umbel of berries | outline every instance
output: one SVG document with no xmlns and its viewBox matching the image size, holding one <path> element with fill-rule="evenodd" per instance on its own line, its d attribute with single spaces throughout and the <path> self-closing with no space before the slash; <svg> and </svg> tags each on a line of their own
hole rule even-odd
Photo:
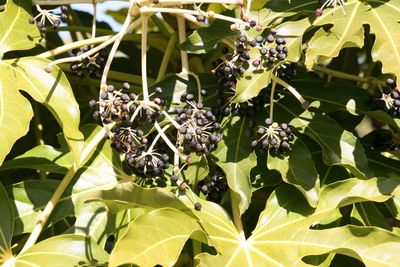
<svg viewBox="0 0 400 267">
<path fill-rule="evenodd" d="M 176 107 L 174 111 L 176 115 L 176 120 L 178 124 L 180 124 L 177 135 L 177 146 L 179 150 L 186 154 L 193 152 L 199 155 L 207 154 L 215 150 L 217 147 L 218 142 L 222 140 L 222 135 L 216 132 L 222 127 L 218 121 L 217 123 L 217 115 L 214 109 L 204 107 L 202 102 L 195 103 L 193 94 L 184 93 L 181 97 L 181 101 L 186 103 L 186 106 L 182 107 Z"/>
<path fill-rule="evenodd" d="M 162 174 L 169 165 L 168 161 L 169 157 L 163 150 L 156 146 L 159 136 L 146 135 L 140 128 L 146 124 L 152 124 L 161 113 L 158 109 L 162 103 L 158 98 L 154 98 L 154 103 L 144 103 L 137 95 L 130 91 L 130 84 L 124 83 L 121 89 L 117 90 L 114 86 L 110 85 L 100 93 L 99 101 L 91 100 L 88 106 L 93 107 L 99 106 L 99 110 L 95 111 L 93 117 L 101 119 L 103 124 L 109 124 L 113 122 L 116 124 L 111 130 L 110 137 L 112 141 L 112 147 L 125 156 L 126 161 L 131 170 L 147 177 L 154 177 Z"/>
<path fill-rule="evenodd" d="M 48 32 L 45 26 L 47 20 L 52 25 L 53 29 L 58 29 L 60 26 L 62 21 L 65 21 L 67 18 L 67 13 L 66 13 L 68 9 L 66 6 L 61 6 L 60 9 L 61 13 L 59 15 L 52 13 L 57 10 L 56 9 L 46 10 L 47 9 L 42 9 L 37 4 L 37 9 L 39 13 L 39 14 L 34 17 L 31 18 L 27 21 L 31 24 L 36 24 L 40 32 L 44 33 Z"/>
<path fill-rule="evenodd" d="M 400 89 L 397 85 L 395 81 L 392 79 L 387 79 L 386 82 L 386 87 L 381 91 L 377 92 L 376 97 L 376 104 L 379 109 L 383 109 L 384 110 L 390 115 L 394 117 L 400 117 Z"/>
<path fill-rule="evenodd" d="M 108 51 L 105 49 L 101 49 L 99 52 L 91 56 L 86 57 L 82 61 L 78 62 L 73 62 L 70 67 L 71 70 L 77 73 L 80 78 L 82 78 L 88 75 L 94 77 L 102 73 L 104 68 L 105 62 L 108 55 Z M 79 56 L 88 51 L 89 51 L 89 47 L 87 46 L 83 46 L 77 51 L 73 51 L 73 54 Z"/>
<path fill-rule="evenodd" d="M 266 126 L 258 126 L 256 133 L 258 138 L 254 140 L 250 144 L 252 148 L 259 148 L 261 152 L 269 151 L 270 155 L 274 156 L 281 155 L 285 155 L 286 152 L 290 150 L 291 144 L 290 142 L 294 140 L 294 136 L 291 129 L 291 126 L 285 123 L 278 124 L 277 122 L 274 122 L 269 118 L 265 120 Z"/>
</svg>

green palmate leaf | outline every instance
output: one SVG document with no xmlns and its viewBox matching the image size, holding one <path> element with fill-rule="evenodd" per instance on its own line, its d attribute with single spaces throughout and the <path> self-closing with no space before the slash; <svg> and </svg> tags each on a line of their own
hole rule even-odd
<svg viewBox="0 0 400 267">
<path fill-rule="evenodd" d="M 208 52 L 215 47 L 215 46 L 222 38 L 230 36 L 235 34 L 235 32 L 230 30 L 231 22 L 220 20 L 215 20 L 211 26 L 194 31 L 187 39 L 187 40 L 180 45 L 181 49 L 182 49 L 191 53 L 199 54 Z"/>
<path fill-rule="evenodd" d="M 0 225 L 0 264 L 3 264 L 8 258 L 12 256 L 11 247 L 11 241 L 13 233 L 14 226 L 14 222 L 13 217 L 14 217 L 12 205 L 10 201 L 6 192 L 1 183 L 0 184 L 0 212 L 1 216 Z"/>
<path fill-rule="evenodd" d="M 118 184 L 118 181 L 125 178 L 118 155 L 111 149 L 109 141 L 104 141 L 96 147 L 94 152 L 89 159 L 78 171 L 58 203 L 55 210 L 52 214 L 51 221 L 56 221 L 62 218 L 76 214 L 79 214 L 79 211 L 84 202 L 91 193 L 112 188 Z M 42 210 L 49 200 L 59 182 L 54 180 L 46 180 L 44 181 L 26 181 L 15 184 L 7 188 L 10 198 L 14 201 L 16 209 L 15 214 L 16 227 L 15 234 L 19 234 L 32 231 L 34 225 Z M 82 129 L 86 137 L 85 143 L 89 143 L 94 136 L 101 130 L 101 126 L 91 125 L 86 125 Z M 97 216 L 93 213 L 93 218 Z"/>
<path fill-rule="evenodd" d="M 194 218 L 190 217 L 175 209 L 167 208 L 162 208 L 147 213 L 139 217 L 129 224 L 127 232 L 118 240 L 110 256 L 110 266 L 118 266 L 125 263 L 132 263 L 141 266 L 153 266 L 159 264 L 163 266 L 174 266 L 185 243 L 191 236 L 195 235 L 199 238 L 204 235 L 200 226 Z"/>
<path fill-rule="evenodd" d="M 61 235 L 49 238 L 37 244 L 18 255 L 15 259 L 15 267 L 29 267 L 36 266 L 34 267 L 48 266 L 50 265 L 56 267 L 94 266 L 104 266 L 107 264 L 109 256 L 104 250 L 89 238 L 87 237 L 76 235 Z"/>
<path fill-rule="evenodd" d="M 291 121 L 290 124 L 298 128 L 299 131 L 307 135 L 316 141 L 322 147 L 322 158 L 327 165 L 340 165 L 350 169 L 354 175 L 365 176 L 369 177 L 373 175 L 369 168 L 367 158 L 363 147 L 360 141 L 351 133 L 345 130 L 334 120 L 327 116 L 312 113 L 306 110 Z M 284 106 L 278 102 L 279 106 L 286 112 L 292 113 L 294 117 L 296 113 L 291 112 L 288 106 Z"/>
<path fill-rule="evenodd" d="M 364 1 L 354 0 L 345 2 L 344 8 L 348 14 L 345 17 L 340 11 L 335 13 L 333 9 L 325 10 L 323 15 L 315 20 L 313 26 L 320 26 L 330 24 L 334 25 L 327 31 L 320 28 L 309 42 L 309 47 L 306 53 L 306 64 L 310 69 L 319 56 L 330 57 L 336 57 L 341 49 L 347 47 L 362 47 L 364 36 L 364 25 L 369 25 L 370 32 L 376 37 L 371 53 L 373 60 L 382 62 L 382 71 L 385 73 L 393 73 L 399 77 L 400 73 L 398 66 L 400 63 L 400 25 L 397 20 L 400 16 L 400 2 L 395 0 L 385 1 Z"/>
<path fill-rule="evenodd" d="M 251 199 L 250 171 L 257 163 L 255 154 L 250 147 L 250 138 L 245 134 L 249 127 L 249 118 L 241 118 L 236 116 L 234 117 L 230 117 L 223 122 L 223 129 L 226 129 L 224 138 L 218 145 L 218 149 L 213 153 L 218 159 L 217 165 L 220 166 L 226 175 L 229 187 L 233 192 L 233 196 L 239 204 L 239 211 L 242 215 L 249 206 Z"/>
<path fill-rule="evenodd" d="M 83 135 L 79 130 L 80 112 L 69 83 L 62 71 L 55 67 L 52 73 L 48 73 L 44 70 L 49 61 L 35 58 L 22 58 L 18 60 L 12 60 L 0 62 L 0 78 L 2 81 L 0 89 L 0 95 L 2 95 L 0 102 L 0 131 L 6 135 L 0 136 L 2 144 L 0 151 L 0 161 L 1 163 L 10 150 L 15 141 L 26 133 L 28 128 L 28 123 L 32 116 L 32 112 L 29 102 L 21 96 L 18 90 L 22 90 L 26 92 L 39 102 L 46 106 L 52 113 L 62 128 L 68 144 L 73 152 L 76 159 L 78 159 L 83 142 Z"/>
<path fill-rule="evenodd" d="M 315 168 L 310 152 L 304 144 L 298 138 L 292 145 L 288 156 L 283 158 L 275 157 L 268 157 L 268 169 L 273 169 L 279 171 L 284 181 L 293 185 L 300 189 L 312 207 L 315 207 L 318 201 L 319 191 L 319 176 Z"/>
<path fill-rule="evenodd" d="M 72 154 L 62 150 L 53 147 L 48 145 L 40 145 L 11 160 L 5 162 L 1 167 L 2 170 L 5 170 L 15 168 L 26 168 L 47 171 L 54 173 L 60 173 L 65 174 L 72 165 L 74 160 Z"/>
<path fill-rule="evenodd" d="M 222 208 L 214 204 L 205 202 L 201 211 L 195 213 L 204 229 L 208 233 L 211 244 L 216 248 L 218 255 L 203 253 L 196 257 L 199 261 L 199 266 L 309 266 L 302 261 L 303 257 L 313 255 L 320 255 L 332 252 L 348 255 L 364 262 L 368 267 L 383 266 L 397 266 L 400 262 L 396 252 L 400 247 L 400 237 L 384 230 L 376 228 L 348 226 L 324 230 L 318 230 L 310 229 L 321 221 L 329 217 L 341 207 L 353 203 L 365 201 L 374 201 L 383 202 L 400 191 L 400 182 L 381 178 L 373 178 L 369 180 L 362 180 L 353 178 L 328 185 L 321 193 L 317 208 L 313 209 L 306 204 L 302 195 L 292 187 L 285 185 L 280 187 L 272 193 L 251 236 L 247 240 L 236 231 L 231 221 Z M 190 200 L 182 198 L 190 206 Z M 386 253 L 382 256 L 382 247 Z"/>
<path fill-rule="evenodd" d="M 5 7 L 5 11 L 0 13 L 0 59 L 3 54 L 9 51 L 16 50 L 32 49 L 38 42 L 41 37 L 41 35 L 36 25 L 32 25 L 28 23 L 28 19 L 32 16 L 27 10 L 31 10 L 31 1 L 25 0 L 7 0 Z"/>
</svg>

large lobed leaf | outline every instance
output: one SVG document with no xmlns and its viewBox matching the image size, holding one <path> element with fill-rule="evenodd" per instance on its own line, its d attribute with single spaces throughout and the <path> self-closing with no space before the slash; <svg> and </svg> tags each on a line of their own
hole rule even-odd
<svg viewBox="0 0 400 267">
<path fill-rule="evenodd" d="M 275 113 L 285 114 L 287 121 L 290 120 L 290 124 L 297 128 L 298 131 L 312 138 L 319 144 L 322 149 L 322 158 L 325 164 L 330 165 L 338 165 L 346 167 L 355 175 L 361 177 L 371 177 L 373 174 L 370 169 L 365 151 L 359 139 L 350 132 L 344 129 L 333 119 L 326 115 L 316 114 L 307 110 L 300 113 L 299 104 L 292 104 L 291 99 L 287 102 L 285 101 L 277 102 Z M 312 106 L 319 106 L 318 102 L 314 102 Z"/>
<path fill-rule="evenodd" d="M 245 134 L 249 127 L 249 118 L 240 118 L 238 115 L 233 117 L 230 117 L 223 122 L 223 128 L 226 134 L 218 145 L 218 149 L 213 153 L 218 159 L 217 163 L 222 169 L 226 175 L 229 187 L 233 192 L 233 196 L 239 204 L 239 211 L 242 215 L 250 205 L 251 197 L 250 172 L 253 167 L 257 165 L 256 157 L 249 145 L 250 143 L 250 138 Z"/>
<path fill-rule="evenodd" d="M 348 14 L 345 17 L 340 10 L 335 10 L 330 9 L 326 10 L 323 15 L 315 20 L 313 26 L 320 26 L 330 24 L 334 25 L 327 31 L 320 29 L 309 42 L 309 47 L 306 54 L 306 64 L 311 68 L 313 63 L 317 61 L 317 56 L 332 57 L 336 57 L 342 48 L 349 47 L 362 47 L 364 36 L 364 25 L 369 25 L 371 34 L 375 35 L 375 41 L 371 53 L 373 60 L 382 62 L 382 72 L 387 73 L 392 73 L 399 77 L 400 73 L 398 66 L 400 63 L 400 24 L 398 20 L 400 16 L 400 2 L 396 0 L 382 1 L 367 0 L 367 1 L 354 0 L 345 2 L 344 8 Z"/>
<path fill-rule="evenodd" d="M 299 189 L 304 194 L 310 206 L 315 207 L 317 204 L 319 196 L 319 176 L 315 168 L 313 160 L 310 152 L 303 142 L 299 139 L 296 139 L 294 143 L 292 144 L 290 154 L 286 157 L 275 157 L 269 156 L 267 160 L 268 168 L 276 170 L 281 174 L 284 181 L 293 185 Z"/>
<path fill-rule="evenodd" d="M 27 10 L 31 10 L 32 5 L 31 1 L 27 0 L 6 0 L 5 10 L 0 13 L 0 59 L 3 54 L 9 51 L 30 49 L 34 47 L 38 42 L 41 36 L 37 26 L 28 23 L 28 19 L 32 16 Z"/>
<path fill-rule="evenodd" d="M 322 191 L 320 200 L 315 210 L 307 206 L 302 195 L 289 186 L 282 186 L 272 193 L 252 235 L 246 240 L 237 232 L 229 218 L 218 206 L 204 202 L 202 211 L 195 214 L 203 221 L 202 225 L 210 237 L 210 242 L 218 251 L 217 255 L 202 253 L 196 257 L 199 261 L 199 266 L 305 266 L 310 266 L 302 261 L 303 257 L 311 255 L 319 255 L 333 252 L 347 255 L 363 261 L 368 266 L 397 266 L 400 262 L 396 252 L 400 247 L 400 237 L 383 229 L 367 227 L 348 226 L 323 230 L 309 229 L 314 225 L 331 215 L 340 207 L 353 203 L 369 200 L 382 202 L 388 199 L 394 194 L 398 194 L 400 187 L 400 182 L 387 179 L 374 178 L 369 180 L 361 180 L 355 178 L 331 184 Z"/>
<path fill-rule="evenodd" d="M 68 144 L 76 159 L 78 160 L 83 143 L 83 135 L 79 130 L 80 114 L 79 107 L 75 99 L 68 80 L 60 69 L 55 67 L 52 73 L 48 73 L 44 70 L 49 61 L 32 57 L 27 57 L 16 60 L 0 61 L 0 78 L 1 82 L 0 87 L 0 140 L 1 144 L 0 151 L 0 163 L 2 163 L 5 157 L 11 149 L 15 141 L 28 132 L 29 122 L 33 115 L 29 101 L 22 97 L 18 90 L 22 90 L 28 93 L 35 100 L 46 106 L 52 113 L 62 128 Z"/>
<path fill-rule="evenodd" d="M 133 263 L 140 266 L 154 266 L 158 264 L 165 266 L 174 266 L 185 243 L 192 235 L 203 234 L 200 226 L 194 218 L 190 217 L 175 209 L 167 208 L 162 208 L 150 212 L 140 216 L 129 224 L 127 231 L 117 242 L 113 251 L 110 257 L 110 266 L 118 266 L 125 263 Z"/>
</svg>

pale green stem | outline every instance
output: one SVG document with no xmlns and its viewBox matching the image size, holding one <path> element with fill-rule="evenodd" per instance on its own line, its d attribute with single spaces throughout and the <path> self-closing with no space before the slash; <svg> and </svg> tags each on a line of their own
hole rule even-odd
<svg viewBox="0 0 400 267">
<path fill-rule="evenodd" d="M 270 96 L 270 114 L 269 114 L 271 119 L 273 120 L 273 113 L 274 99 L 274 95 L 276 87 L 276 81 L 272 81 L 272 86 Z"/>
<path fill-rule="evenodd" d="M 274 81 L 286 88 L 301 104 L 304 109 L 307 109 L 309 105 L 309 102 L 304 99 L 298 92 L 295 88 L 290 85 L 278 77 L 274 75 L 272 75 L 272 81 Z"/>
<path fill-rule="evenodd" d="M 147 102 L 149 101 L 148 85 L 147 80 L 147 43 L 148 19 L 148 15 L 143 15 L 142 18 L 142 30 L 141 51 L 141 64 L 142 74 L 141 72 L 142 78 L 142 79 L 143 100 Z"/>
<path fill-rule="evenodd" d="M 330 69 L 324 67 L 319 65 L 314 65 L 312 68 L 314 71 L 326 74 L 337 78 L 354 81 L 365 83 L 370 83 L 380 85 L 385 85 L 385 81 L 379 81 L 377 78 L 373 77 L 362 77 L 355 75 L 353 75 L 346 73 Z"/>
<path fill-rule="evenodd" d="M 169 60 L 170 60 L 171 56 L 176 44 L 178 35 L 177 34 L 176 32 L 172 34 L 170 38 L 161 63 L 157 77 L 156 82 L 157 82 L 161 81 L 164 77 L 167 69 Z"/>
<path fill-rule="evenodd" d="M 132 20 L 132 17 L 128 14 L 123 25 L 122 26 L 120 32 L 116 35 L 117 37 L 108 56 L 106 64 L 105 64 L 101 80 L 100 87 L 100 88 L 106 84 L 108 73 L 109 71 L 116 52 L 123 37 L 129 29 L 130 24 Z"/>
<path fill-rule="evenodd" d="M 156 130 L 160 133 L 161 137 L 171 150 L 181 158 L 185 161 L 187 160 L 188 156 L 183 154 L 184 153 L 179 152 L 176 147 L 172 143 L 162 130 L 158 122 L 155 122 L 154 127 L 155 125 Z"/>
<path fill-rule="evenodd" d="M 186 40 L 186 31 L 185 20 L 183 17 L 179 16 L 177 16 L 178 27 L 179 39 L 179 43 L 181 44 L 185 42 Z M 189 67 L 188 56 L 187 52 L 181 49 L 181 59 L 182 69 L 182 73 L 187 74 L 189 71 Z"/>
<path fill-rule="evenodd" d="M 87 39 L 71 43 L 61 46 L 49 51 L 48 51 L 35 56 L 37 57 L 42 58 L 49 58 L 69 51 L 86 45 L 90 45 L 100 43 L 104 43 L 102 42 L 106 41 L 112 37 L 113 36 L 109 35 L 107 36 L 103 36 L 95 38 Z"/>
<path fill-rule="evenodd" d="M 97 1 L 95 0 L 93 0 L 93 10 L 92 27 L 92 31 L 91 38 L 95 38 L 96 34 L 96 25 L 97 9 Z"/>
</svg>

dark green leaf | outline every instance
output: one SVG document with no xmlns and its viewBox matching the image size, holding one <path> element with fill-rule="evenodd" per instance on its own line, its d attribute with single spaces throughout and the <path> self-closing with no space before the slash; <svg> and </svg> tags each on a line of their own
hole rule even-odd
<svg viewBox="0 0 400 267">
<path fill-rule="evenodd" d="M 268 168 L 276 170 L 280 172 L 284 181 L 297 187 L 304 195 L 313 208 L 317 205 L 319 194 L 319 176 L 315 168 L 310 152 L 300 139 L 296 139 L 292 145 L 287 157 L 278 157 L 268 156 Z"/>
<path fill-rule="evenodd" d="M 218 145 L 218 149 L 213 153 L 218 159 L 217 163 L 225 173 L 229 187 L 233 191 L 233 195 L 239 204 L 239 210 L 242 215 L 249 206 L 251 199 L 250 170 L 256 165 L 256 157 L 250 146 L 251 141 L 246 130 L 249 130 L 249 123 L 250 119 L 233 116 L 235 117 L 230 117 L 223 122 L 223 129 L 225 129 L 225 135 L 222 140 Z"/>
<path fill-rule="evenodd" d="M 230 36 L 236 33 L 230 30 L 231 22 L 220 20 L 215 20 L 210 27 L 202 28 L 194 32 L 189 36 L 185 42 L 180 45 L 181 49 L 193 53 L 199 54 L 208 52 L 215 47 L 215 46 L 222 38 Z"/>
</svg>

